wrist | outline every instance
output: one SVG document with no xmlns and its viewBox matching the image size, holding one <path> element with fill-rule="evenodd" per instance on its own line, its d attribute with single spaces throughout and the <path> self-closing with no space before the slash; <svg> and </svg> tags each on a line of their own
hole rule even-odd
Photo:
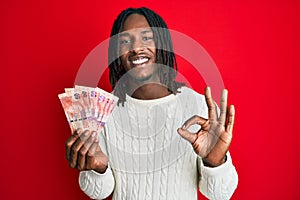
<svg viewBox="0 0 300 200">
<path fill-rule="evenodd" d="M 210 156 L 208 156 L 204 158 L 202 158 L 202 159 L 204 166 L 209 167 L 217 167 L 223 164 L 227 161 L 227 156 L 225 153 L 225 156 L 221 159 L 213 159 L 208 157 Z"/>
<path fill-rule="evenodd" d="M 103 167 L 98 167 L 94 169 L 92 169 L 98 173 L 103 174 L 106 172 L 106 171 L 108 167 L 107 165 Z"/>
</svg>

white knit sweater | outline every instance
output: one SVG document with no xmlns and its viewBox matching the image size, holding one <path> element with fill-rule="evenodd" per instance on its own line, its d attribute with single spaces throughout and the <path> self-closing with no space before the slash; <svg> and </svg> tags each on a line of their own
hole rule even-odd
<svg viewBox="0 0 300 200">
<path fill-rule="evenodd" d="M 229 153 L 227 153 L 227 161 L 220 166 L 213 168 L 205 167 L 202 162 L 201 158 L 194 152 L 191 144 L 182 138 L 177 132 L 177 128 L 181 127 L 183 123 L 193 115 L 198 115 L 207 118 L 208 114 L 207 107 L 204 96 L 197 93 L 186 87 L 182 87 L 180 93 L 153 100 L 139 100 L 127 96 L 124 108 L 120 105 L 115 108 L 104 130 L 100 135 L 100 145 L 103 151 L 108 156 L 109 162 L 109 166 L 104 174 L 99 174 L 94 171 L 84 171 L 80 173 L 79 182 L 81 188 L 91 199 L 102 199 L 108 197 L 113 191 L 113 200 L 119 200 L 123 199 L 130 200 L 158 199 L 167 200 L 179 199 L 192 200 L 197 200 L 197 187 L 208 199 L 229 199 L 237 186 L 238 180 L 237 173 L 233 164 Z M 195 126 L 190 129 L 198 130 L 200 128 Z"/>
</svg>

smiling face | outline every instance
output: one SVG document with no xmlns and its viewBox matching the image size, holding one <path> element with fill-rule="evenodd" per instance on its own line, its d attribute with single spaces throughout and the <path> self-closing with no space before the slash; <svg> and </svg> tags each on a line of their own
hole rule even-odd
<svg viewBox="0 0 300 200">
<path fill-rule="evenodd" d="M 122 31 L 119 38 L 121 61 L 127 73 L 130 69 L 130 76 L 138 81 L 144 81 L 151 80 L 156 73 L 156 68 L 154 64 L 156 60 L 156 53 L 155 42 L 153 38 L 153 33 L 146 19 L 143 15 L 137 14 L 133 14 L 128 16 L 123 26 Z"/>
</svg>

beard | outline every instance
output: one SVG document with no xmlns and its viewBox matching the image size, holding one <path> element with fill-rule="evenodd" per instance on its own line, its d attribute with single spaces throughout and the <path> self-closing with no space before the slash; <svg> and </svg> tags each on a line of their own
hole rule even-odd
<svg viewBox="0 0 300 200">
<path fill-rule="evenodd" d="M 150 74 L 145 76 L 138 76 L 131 74 L 130 75 L 130 76 L 133 80 L 137 82 L 142 83 L 148 82 L 152 80 L 152 76 L 154 75 Z"/>
<path fill-rule="evenodd" d="M 156 66 L 152 64 L 153 65 L 148 66 L 145 68 L 134 68 L 129 71 L 128 72 L 129 78 L 138 83 L 142 83 L 153 82 L 159 81 L 157 70 Z"/>
</svg>

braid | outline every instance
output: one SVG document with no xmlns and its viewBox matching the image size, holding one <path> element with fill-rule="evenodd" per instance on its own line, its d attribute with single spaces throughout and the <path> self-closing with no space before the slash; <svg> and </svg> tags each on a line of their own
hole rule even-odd
<svg viewBox="0 0 300 200">
<path fill-rule="evenodd" d="M 159 75 L 161 84 L 167 86 L 168 90 L 174 94 L 178 93 L 178 89 L 184 85 L 184 83 L 176 82 L 175 80 L 177 73 L 177 64 L 175 55 L 173 51 L 173 47 L 170 33 L 166 24 L 162 18 L 157 14 L 153 11 L 147 8 L 144 7 L 140 8 L 129 8 L 121 12 L 117 18 L 114 22 L 111 33 L 110 37 L 108 58 L 109 62 L 109 72 L 110 82 L 114 91 L 115 95 L 119 97 L 119 103 L 123 103 L 121 104 L 124 105 L 126 94 L 126 83 L 122 83 L 118 84 L 119 79 L 123 76 L 126 72 L 124 68 L 118 55 L 119 44 L 116 35 L 120 33 L 122 29 L 124 23 L 127 17 L 132 14 L 139 14 L 145 16 L 151 28 L 152 27 L 157 27 L 151 30 L 153 30 L 154 39 L 156 47 L 156 63 L 168 66 L 169 67 L 158 67 Z"/>
</svg>

